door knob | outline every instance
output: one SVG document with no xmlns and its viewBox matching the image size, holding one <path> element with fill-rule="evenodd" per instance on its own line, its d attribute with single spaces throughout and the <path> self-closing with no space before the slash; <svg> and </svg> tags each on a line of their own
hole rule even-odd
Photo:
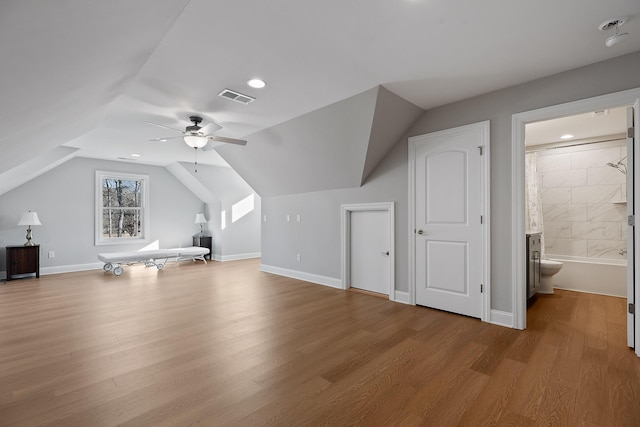
<svg viewBox="0 0 640 427">
<path fill-rule="evenodd" d="M 381 254 L 386 255 L 388 256 L 390 252 L 388 251 L 384 252 L 380 252 Z"/>
<path fill-rule="evenodd" d="M 421 234 L 420 235 L 424 234 L 424 231 L 421 229 L 420 228 L 417 232 L 417 234 Z"/>
</svg>

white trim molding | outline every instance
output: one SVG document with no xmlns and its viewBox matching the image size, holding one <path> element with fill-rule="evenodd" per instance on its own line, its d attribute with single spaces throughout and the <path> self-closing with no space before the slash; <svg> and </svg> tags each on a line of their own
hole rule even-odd
<svg viewBox="0 0 640 427">
<path fill-rule="evenodd" d="M 390 240 L 389 255 L 390 268 L 389 277 L 389 299 L 396 300 L 394 295 L 395 289 L 395 202 L 380 202 L 376 203 L 341 204 L 341 288 L 347 290 L 350 286 L 349 279 L 351 275 L 350 266 L 350 253 L 351 243 L 350 238 L 351 234 L 350 225 L 351 212 L 358 211 L 384 211 L 388 212 L 389 218 L 389 236 Z"/>
<path fill-rule="evenodd" d="M 489 323 L 510 328 L 514 327 L 513 326 L 513 317 L 512 313 L 496 310 L 491 310 L 490 313 Z"/>
<path fill-rule="evenodd" d="M 223 262 L 239 260 L 247 259 L 260 258 L 261 256 L 261 252 L 254 252 L 256 253 L 233 254 L 229 255 L 225 255 L 213 254 L 212 257 L 213 260 Z"/>
<path fill-rule="evenodd" d="M 260 269 L 263 272 L 269 273 L 291 278 L 322 285 L 338 289 L 343 289 L 341 280 L 336 278 L 328 277 L 305 272 L 267 265 L 261 264 Z"/>
<path fill-rule="evenodd" d="M 412 305 L 410 301 L 410 296 L 409 292 L 395 290 L 393 294 L 393 296 L 392 300 L 395 302 Z"/>
<path fill-rule="evenodd" d="M 100 262 L 96 262 L 94 263 L 78 264 L 72 265 L 68 265 L 48 267 L 40 267 L 40 275 L 47 275 L 65 273 L 85 271 L 94 270 L 102 270 L 104 263 Z"/>
</svg>

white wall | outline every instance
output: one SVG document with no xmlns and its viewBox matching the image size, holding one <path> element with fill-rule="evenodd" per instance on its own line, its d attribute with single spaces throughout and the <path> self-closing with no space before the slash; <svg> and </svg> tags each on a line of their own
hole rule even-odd
<svg viewBox="0 0 640 427">
<path fill-rule="evenodd" d="M 198 165 L 198 173 L 194 171 L 193 165 L 181 163 L 187 171 L 207 188 L 211 194 L 215 195 L 215 202 L 209 202 L 206 207 L 207 227 L 209 234 L 213 235 L 214 247 L 213 253 L 214 259 L 227 260 L 259 256 L 261 249 L 261 198 L 232 168 L 207 165 Z M 234 218 L 234 212 L 248 201 L 252 201 L 253 208 L 238 218 Z M 221 226 L 223 213 L 226 227 Z"/>
<path fill-rule="evenodd" d="M 141 243 L 124 245 L 94 246 L 95 190 L 95 170 L 149 174 L 150 206 L 150 241 L 159 240 L 160 247 L 191 246 L 192 236 L 199 229 L 194 223 L 195 215 L 202 207 L 202 202 L 171 175 L 165 168 L 138 164 L 97 160 L 76 157 L 58 167 L 0 196 L 0 271 L 6 271 L 5 246 L 23 244 L 25 240 L 25 227 L 17 225 L 23 212 L 30 210 L 38 212 L 42 225 L 33 227 L 34 242 L 41 245 L 41 269 L 64 269 L 70 266 L 98 263 L 97 254 L 101 252 L 112 252 L 138 249 L 146 245 Z M 48 251 L 55 251 L 55 258 L 47 258 Z"/>
<path fill-rule="evenodd" d="M 627 256 L 619 254 L 621 250 L 626 251 L 627 216 L 626 195 L 626 175 L 607 165 L 608 161 L 615 164 L 626 155 L 626 139 L 620 139 L 615 141 L 611 141 L 537 151 L 537 168 L 542 200 L 542 204 L 545 251 L 547 258 L 568 257 L 585 261 L 589 259 L 625 261 Z"/>
</svg>

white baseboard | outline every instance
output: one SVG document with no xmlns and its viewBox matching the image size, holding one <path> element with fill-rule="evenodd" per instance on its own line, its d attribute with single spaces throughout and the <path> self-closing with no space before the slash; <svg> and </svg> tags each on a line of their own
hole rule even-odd
<svg viewBox="0 0 640 427">
<path fill-rule="evenodd" d="M 104 264 L 105 263 L 99 262 L 94 263 L 80 264 L 71 265 L 67 265 L 50 267 L 40 267 L 40 275 L 47 275 L 64 273 L 84 271 L 95 270 L 101 270 Z M 6 271 L 0 271 L 0 280 L 6 280 Z"/>
<path fill-rule="evenodd" d="M 569 291 L 599 295 L 615 297 L 622 298 L 627 298 L 627 295 L 622 295 L 610 293 L 606 293 L 600 292 L 590 291 L 582 289 L 575 289 L 568 287 L 560 287 L 554 286 L 554 289 L 566 290 Z"/>
<path fill-rule="evenodd" d="M 513 315 L 512 313 L 491 309 L 490 314 L 489 323 L 510 328 L 514 327 L 513 319 Z"/>
<path fill-rule="evenodd" d="M 241 260 L 245 259 L 260 258 L 261 256 L 261 252 L 256 252 L 254 253 L 237 254 L 229 255 L 225 255 L 213 254 L 213 260 L 222 262 L 229 261 Z"/>
<path fill-rule="evenodd" d="M 406 304 L 410 304 L 409 292 L 395 290 L 394 292 L 393 299 L 394 302 L 402 303 Z"/>
<path fill-rule="evenodd" d="M 41 275 L 46 275 L 63 273 L 84 271 L 93 270 L 100 270 L 104 267 L 104 263 L 100 262 L 95 263 L 79 264 L 73 265 L 69 265 L 49 267 L 41 267 L 40 272 Z"/>
<path fill-rule="evenodd" d="M 260 269 L 261 271 L 269 273 L 292 278 L 339 289 L 343 289 L 342 283 L 341 279 L 324 276 L 293 270 L 272 266 L 261 264 Z"/>
</svg>

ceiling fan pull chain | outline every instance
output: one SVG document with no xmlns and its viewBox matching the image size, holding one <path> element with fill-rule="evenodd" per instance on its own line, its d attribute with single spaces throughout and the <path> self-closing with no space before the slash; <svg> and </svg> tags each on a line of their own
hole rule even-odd
<svg viewBox="0 0 640 427">
<path fill-rule="evenodd" d="M 195 169 L 195 173 L 197 173 L 197 149 L 198 151 L 197 147 L 194 147 L 195 153 L 195 160 L 194 165 Z"/>
</svg>

